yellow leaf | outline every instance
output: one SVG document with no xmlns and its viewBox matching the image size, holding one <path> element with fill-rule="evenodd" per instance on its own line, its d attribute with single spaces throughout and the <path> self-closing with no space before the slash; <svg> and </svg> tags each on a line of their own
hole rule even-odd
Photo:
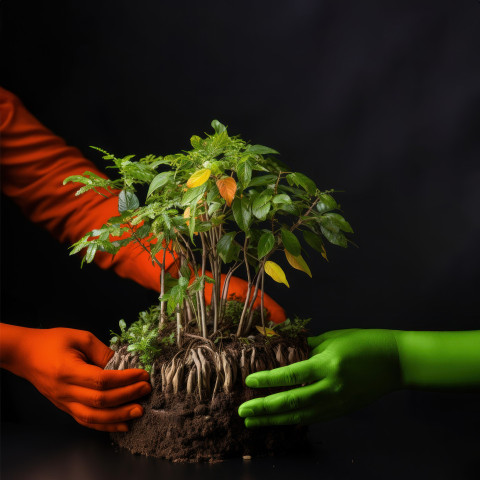
<svg viewBox="0 0 480 480">
<path fill-rule="evenodd" d="M 268 260 L 265 264 L 265 273 L 270 276 L 273 280 L 279 283 L 282 283 L 289 287 L 289 285 L 284 272 L 280 266 L 274 262 Z"/>
<path fill-rule="evenodd" d="M 327 256 L 326 251 L 323 245 L 321 246 L 322 250 L 321 254 L 324 259 L 328 262 L 328 260 Z"/>
<path fill-rule="evenodd" d="M 256 326 L 257 330 L 263 335 L 270 336 L 279 335 L 277 332 L 270 328 L 265 327 L 265 328 L 262 326 Z"/>
<path fill-rule="evenodd" d="M 206 182 L 209 178 L 211 173 L 211 169 L 201 169 L 192 174 L 186 184 L 188 188 L 192 188 L 200 186 Z"/>
<path fill-rule="evenodd" d="M 312 277 L 311 271 L 305 261 L 301 255 L 297 256 L 295 256 L 291 254 L 286 250 L 285 249 L 285 253 L 287 260 L 292 267 L 296 269 L 304 272 L 311 277 Z"/>
<path fill-rule="evenodd" d="M 217 180 L 216 184 L 219 190 L 221 196 L 225 199 L 228 206 L 230 207 L 233 201 L 237 189 L 237 185 L 235 180 L 231 177 L 226 177 L 221 179 Z"/>
</svg>

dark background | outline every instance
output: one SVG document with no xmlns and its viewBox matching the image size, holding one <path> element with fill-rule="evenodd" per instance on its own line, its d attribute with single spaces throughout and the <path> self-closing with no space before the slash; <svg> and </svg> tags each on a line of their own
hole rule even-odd
<svg viewBox="0 0 480 480">
<path fill-rule="evenodd" d="M 314 332 L 350 327 L 449 330 L 479 328 L 480 200 L 480 4 L 475 1 L 406 1 L 338 2 L 317 0 L 212 2 L 49 1 L 4 0 L 1 4 L 1 85 L 17 94 L 37 118 L 102 168 L 102 161 L 87 145 L 97 145 L 118 154 L 167 154 L 188 148 L 190 135 L 209 131 L 213 117 L 228 125 L 231 134 L 280 150 L 282 160 L 315 179 L 319 187 L 345 190 L 336 196 L 353 228 L 359 249 L 329 248 L 330 264 L 312 255 L 309 260 L 314 280 L 297 271 L 287 271 L 292 289 L 270 282 L 267 289 L 290 313 L 311 318 Z M 2 196 L 2 321 L 33 327 L 65 326 L 90 330 L 105 342 L 120 318 L 133 321 L 137 312 L 155 301 L 156 295 L 93 265 L 80 270 L 80 257 L 68 257 L 67 245 L 59 245 L 45 232 L 28 222 L 10 200 Z M 402 455 L 418 454 L 419 442 L 433 442 L 425 468 L 438 461 L 447 462 L 443 471 L 460 462 L 458 455 L 472 442 L 480 446 L 471 428 L 479 423 L 480 396 L 406 392 L 389 395 L 377 405 L 345 419 L 336 432 L 341 446 L 344 434 L 360 422 L 373 426 L 353 436 L 352 445 L 370 438 L 372 448 L 364 450 L 373 463 L 386 455 L 376 453 L 385 439 L 379 432 L 394 414 L 401 428 L 394 434 L 406 445 Z M 2 418 L 8 423 L 65 426 L 73 437 L 83 430 L 23 381 L 2 371 Z M 445 442 L 456 454 L 435 456 L 439 442 Z M 429 428 L 441 419 L 446 425 L 443 436 Z"/>
</svg>

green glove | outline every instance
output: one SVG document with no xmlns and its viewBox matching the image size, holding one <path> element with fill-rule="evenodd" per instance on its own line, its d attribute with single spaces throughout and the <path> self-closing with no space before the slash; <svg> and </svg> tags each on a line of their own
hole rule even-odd
<svg viewBox="0 0 480 480">
<path fill-rule="evenodd" d="M 239 415 L 245 418 L 245 426 L 250 427 L 271 425 L 307 423 L 333 418 L 357 409 L 396 389 L 407 388 L 450 388 L 459 387 L 470 389 L 480 389 L 480 331 L 468 332 L 410 332 L 376 329 L 350 329 L 333 331 L 307 339 L 312 350 L 310 359 L 288 366 L 247 376 L 246 383 L 250 388 L 304 385 L 288 391 L 248 401 L 240 406 Z"/>
<path fill-rule="evenodd" d="M 440 390 L 480 391 L 480 330 L 474 331 L 445 332 L 413 331 L 396 331 L 396 336 L 403 379 L 402 383 L 405 388 Z"/>
</svg>

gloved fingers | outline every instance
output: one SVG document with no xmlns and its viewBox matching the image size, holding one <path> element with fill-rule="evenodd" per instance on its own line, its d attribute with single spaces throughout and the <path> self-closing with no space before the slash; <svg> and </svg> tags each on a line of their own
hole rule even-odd
<svg viewBox="0 0 480 480">
<path fill-rule="evenodd" d="M 343 335 L 347 333 L 352 332 L 359 330 L 358 328 L 354 328 L 350 329 L 345 329 L 335 330 L 329 331 L 317 336 L 312 337 L 308 337 L 307 340 L 309 346 L 312 350 L 321 345 L 324 341 L 332 339 Z M 310 354 L 313 355 L 321 352 L 317 351 L 318 352 Z"/>
<path fill-rule="evenodd" d="M 314 407 L 308 407 L 308 408 L 277 414 L 260 416 L 258 417 L 247 417 L 245 420 L 245 426 L 248 428 L 252 428 L 266 426 L 288 425 L 303 424 L 309 424 L 322 419 Z"/>
<path fill-rule="evenodd" d="M 105 390 L 122 387 L 144 381 L 148 383 L 149 375 L 145 370 L 139 369 L 113 370 L 104 370 L 98 367 L 79 361 L 69 365 L 70 368 L 62 375 L 62 381 L 70 384 L 84 387 L 96 390 Z"/>
<path fill-rule="evenodd" d="M 348 329 L 340 329 L 327 331 L 320 335 L 311 337 L 308 337 L 308 343 L 311 348 L 313 348 L 325 340 L 334 338 L 345 335 L 345 334 L 357 331 L 362 329 L 356 328 L 352 328 Z"/>
<path fill-rule="evenodd" d="M 127 423 L 105 424 L 89 424 L 82 421 L 74 417 L 73 417 L 80 425 L 96 430 L 100 431 L 111 432 L 128 432 L 129 429 Z"/>
<path fill-rule="evenodd" d="M 130 404 L 112 408 L 95 408 L 80 404 L 81 403 L 72 402 L 68 404 L 68 406 L 71 415 L 78 421 L 83 422 L 86 426 L 102 424 L 117 424 L 143 416 L 143 407 L 138 404 Z"/>
<path fill-rule="evenodd" d="M 238 412 L 240 417 L 251 417 L 277 414 L 294 411 L 306 408 L 317 403 L 317 398 L 321 396 L 322 392 L 328 388 L 327 379 L 313 384 L 274 394 L 265 397 L 252 399 L 242 404 L 239 408 Z"/>
<path fill-rule="evenodd" d="M 315 363 L 310 360 L 301 361 L 287 366 L 265 371 L 257 372 L 247 376 L 245 382 L 248 387 L 255 388 L 269 387 L 292 386 L 306 383 L 310 383 L 316 380 L 319 380 Z"/>
<path fill-rule="evenodd" d="M 73 402 L 77 402 L 84 405 L 96 408 L 107 408 L 116 407 L 121 405 L 130 403 L 150 393 L 152 389 L 149 383 L 145 382 L 138 382 L 134 384 L 108 390 L 97 390 L 74 385 L 67 386 L 65 393 L 63 397 L 66 401 Z"/>
</svg>

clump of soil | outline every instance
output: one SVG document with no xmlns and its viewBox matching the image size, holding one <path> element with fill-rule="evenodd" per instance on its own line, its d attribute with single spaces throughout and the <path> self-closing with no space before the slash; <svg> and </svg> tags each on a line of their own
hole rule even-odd
<svg viewBox="0 0 480 480">
<path fill-rule="evenodd" d="M 115 443 L 133 453 L 164 458 L 176 462 L 217 462 L 230 457 L 277 455 L 292 451 L 292 445 L 299 449 L 306 448 L 306 426 L 265 427 L 247 430 L 237 412 L 240 404 L 258 396 L 264 396 L 283 390 L 279 388 L 255 390 L 245 386 L 244 380 L 247 375 L 256 371 L 274 368 L 307 358 L 308 350 L 305 338 L 288 339 L 278 338 L 265 340 L 265 336 L 252 337 L 248 345 L 235 341 L 218 347 L 199 340 L 192 341 L 187 348 L 180 351 L 173 349 L 155 362 L 151 375 L 152 393 L 141 402 L 145 412 L 142 417 L 132 422 L 129 432 L 111 434 Z M 121 361 L 123 369 L 135 366 L 136 358 L 126 356 L 125 347 L 116 352 L 117 362 Z M 113 359 L 107 368 L 111 368 L 116 363 Z"/>
</svg>

